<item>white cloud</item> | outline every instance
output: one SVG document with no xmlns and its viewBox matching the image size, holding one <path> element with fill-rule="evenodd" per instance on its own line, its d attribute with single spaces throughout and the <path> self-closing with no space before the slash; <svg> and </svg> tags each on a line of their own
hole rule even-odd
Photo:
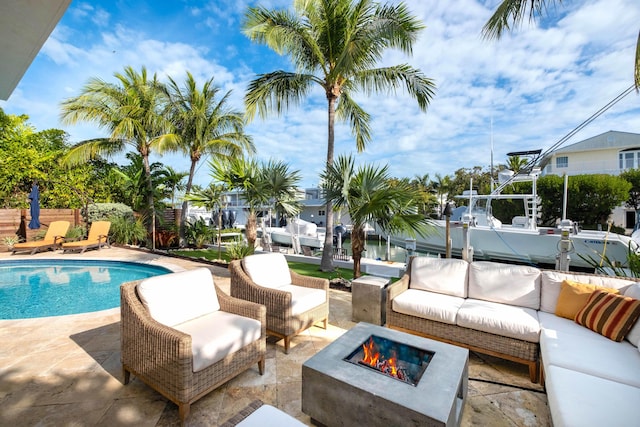
<svg viewBox="0 0 640 427">
<path fill-rule="evenodd" d="M 426 113 L 420 111 L 415 101 L 402 91 L 395 94 L 354 95 L 371 116 L 372 142 L 356 160 L 390 164 L 391 173 L 397 176 L 451 174 L 460 167 L 489 166 L 492 121 L 495 163 L 504 162 L 509 151 L 537 148 L 546 149 L 631 84 L 635 44 L 640 26 L 640 4 L 635 0 L 589 0 L 579 3 L 563 3 L 557 7 L 558 19 L 546 20 L 543 26 L 526 24 L 496 42 L 481 39 L 481 29 L 499 2 L 458 0 L 450 2 L 408 2 L 409 7 L 426 25 L 410 58 L 397 51 L 386 52 L 382 65 L 409 63 L 434 79 L 438 89 Z M 180 84 L 188 70 L 202 83 L 212 77 L 224 91 L 233 90 L 232 105 L 241 109 L 247 84 L 257 74 L 279 69 L 292 70 L 286 57 L 279 57 L 260 46 L 250 44 L 240 32 L 240 23 L 248 4 L 276 8 L 290 7 L 290 0 L 264 2 L 228 0 L 190 3 L 183 16 L 173 15 L 171 24 L 176 28 L 180 19 L 187 23 L 182 34 L 165 31 L 165 22 L 148 22 L 146 26 L 131 25 L 127 19 L 105 6 L 104 10 L 85 3 L 72 4 L 68 19 L 58 26 L 9 102 L 0 104 L 10 113 L 28 113 L 37 128 L 61 127 L 57 119 L 59 102 L 76 94 L 91 76 L 110 80 L 128 64 L 138 69 L 143 65 L 162 76 L 170 75 Z M 260 159 L 274 158 L 284 160 L 303 173 L 305 185 L 316 184 L 326 156 L 327 124 L 326 99 L 317 88 L 301 106 L 292 108 L 285 115 L 264 120 L 257 118 L 247 129 L 254 136 Z M 634 93 L 573 138 L 570 144 L 608 130 L 640 132 L 640 97 Z M 336 125 L 335 155 L 355 152 L 355 143 L 347 125 Z M 96 128 L 86 125 L 65 128 L 75 141 L 95 136 Z M 174 154 L 161 159 L 179 170 L 189 166 L 186 160 Z M 201 166 L 196 182 L 208 183 L 208 168 Z M 105 25 L 79 26 L 91 18 Z"/>
</svg>

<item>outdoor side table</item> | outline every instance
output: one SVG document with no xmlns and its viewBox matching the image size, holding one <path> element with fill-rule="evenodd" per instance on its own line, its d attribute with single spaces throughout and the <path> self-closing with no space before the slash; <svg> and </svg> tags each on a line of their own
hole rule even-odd
<svg viewBox="0 0 640 427">
<path fill-rule="evenodd" d="M 363 276 L 352 281 L 351 289 L 352 293 L 352 320 L 355 322 L 365 322 L 377 325 L 384 325 L 386 322 L 386 287 L 391 281 L 387 278 L 372 276 Z"/>
</svg>

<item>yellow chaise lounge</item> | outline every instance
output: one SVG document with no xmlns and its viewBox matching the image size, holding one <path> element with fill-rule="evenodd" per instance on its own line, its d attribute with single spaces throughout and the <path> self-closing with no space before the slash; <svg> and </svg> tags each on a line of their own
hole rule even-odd
<svg viewBox="0 0 640 427">
<path fill-rule="evenodd" d="M 73 242 L 62 243 L 63 252 L 76 250 L 80 250 L 81 253 L 90 248 L 97 248 L 99 249 L 105 245 L 110 246 L 108 240 L 108 234 L 111 223 L 108 221 L 96 221 L 91 224 L 87 239 Z"/>
<path fill-rule="evenodd" d="M 33 254 L 37 252 L 41 249 L 57 248 L 62 242 L 70 226 L 70 222 L 66 221 L 55 221 L 51 222 L 43 239 L 39 240 L 19 243 L 14 244 L 12 254 L 19 252 L 29 252 Z"/>
</svg>

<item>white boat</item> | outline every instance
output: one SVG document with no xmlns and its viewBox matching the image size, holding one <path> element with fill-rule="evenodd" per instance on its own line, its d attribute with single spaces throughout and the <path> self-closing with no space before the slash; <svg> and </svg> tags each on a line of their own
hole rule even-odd
<svg viewBox="0 0 640 427">
<path fill-rule="evenodd" d="M 541 227 L 537 225 L 539 199 L 537 195 L 536 182 L 540 170 L 535 170 L 530 173 L 514 175 L 510 170 L 499 175 L 501 185 L 489 195 L 481 195 L 469 194 L 463 197 L 469 198 L 469 206 L 462 206 L 455 209 L 450 219 L 451 255 L 465 258 L 464 248 L 472 247 L 472 260 L 486 260 L 507 261 L 525 264 L 559 265 L 562 231 L 568 231 L 569 242 L 569 267 L 592 268 L 593 266 L 582 258 L 592 259 L 606 267 L 607 263 L 602 262 L 604 255 L 611 261 L 623 267 L 627 265 L 627 256 L 629 249 L 638 251 L 639 245 L 630 237 L 606 231 L 579 230 L 576 224 L 564 219 L 558 227 Z M 415 246 L 417 251 L 431 253 L 435 252 L 444 254 L 446 250 L 446 220 L 434 220 L 427 237 L 416 236 Z M 523 216 L 517 216 L 512 219 L 511 224 L 504 224 L 492 215 L 491 201 L 497 199 L 523 199 L 526 212 Z M 502 190 L 511 182 L 532 182 L 532 194 L 501 194 Z M 391 243 L 404 246 L 410 237 L 402 235 L 391 236 Z M 463 238 L 467 235 L 467 247 Z"/>
<path fill-rule="evenodd" d="M 263 229 L 270 237 L 271 243 L 275 244 L 295 247 L 294 241 L 297 240 L 301 246 L 307 246 L 313 248 L 323 248 L 326 230 L 324 227 L 318 227 L 316 224 L 296 218 L 292 220 L 284 227 L 264 227 Z"/>
</svg>

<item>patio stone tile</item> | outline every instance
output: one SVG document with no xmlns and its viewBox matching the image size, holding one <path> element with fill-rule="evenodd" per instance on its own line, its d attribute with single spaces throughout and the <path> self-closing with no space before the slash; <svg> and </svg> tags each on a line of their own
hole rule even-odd
<svg viewBox="0 0 640 427">
<path fill-rule="evenodd" d="M 548 408 L 545 402 L 535 396 L 534 393 L 528 393 L 521 391 L 513 391 L 515 392 L 497 394 L 486 397 L 517 425 L 525 427 L 537 427 L 552 426 Z"/>
<path fill-rule="evenodd" d="M 179 424 L 177 406 L 133 376 L 129 384 L 123 386 L 120 356 L 119 308 L 94 313 L 38 319 L 0 321 L 0 425 L 23 426 L 47 425 L 172 426 Z M 284 341 L 268 337 L 265 374 L 260 376 L 256 365 L 192 404 L 187 426 L 215 426 L 227 420 L 256 398 L 275 406 L 311 426 L 310 417 L 301 412 L 301 364 L 356 324 L 351 321 L 351 293 L 331 289 L 329 323 L 327 330 L 315 325 L 294 338 L 289 354 L 284 353 Z M 469 393 L 462 421 L 462 426 L 550 426 L 550 416 L 542 386 L 530 383 L 526 366 L 491 357 L 470 353 Z M 65 254 L 63 258 L 88 259 L 117 259 L 148 262 L 161 265 L 169 264 L 187 269 L 202 265 L 193 262 L 114 247 L 108 250 L 88 252 L 84 254 Z M 208 266 L 214 275 L 214 280 L 225 292 L 229 293 L 229 271 L 224 268 Z M 32 258 L 50 258 L 63 255 L 49 253 L 35 254 Z"/>
<path fill-rule="evenodd" d="M 101 418 L 96 425 L 98 426 L 111 427 L 124 426 L 151 427 L 156 426 L 167 404 L 166 400 L 158 395 L 158 399 L 138 398 L 128 398 L 116 399 Z"/>
<path fill-rule="evenodd" d="M 67 404 L 42 405 L 16 408 L 4 408 L 0 413 L 0 425 L 10 426 L 48 426 L 83 427 L 89 425 L 97 425 L 99 421 L 112 403 L 111 401 L 105 401 L 87 400 L 89 401 Z"/>
</svg>

